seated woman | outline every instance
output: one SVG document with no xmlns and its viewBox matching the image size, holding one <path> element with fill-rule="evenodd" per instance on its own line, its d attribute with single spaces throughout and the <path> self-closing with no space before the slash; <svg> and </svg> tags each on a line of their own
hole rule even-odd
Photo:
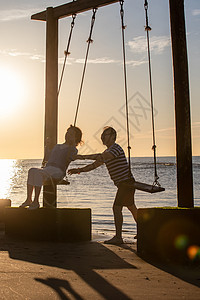
<svg viewBox="0 0 200 300">
<path fill-rule="evenodd" d="M 29 206 L 29 209 L 36 209 L 40 207 L 39 202 L 39 197 L 42 187 L 45 183 L 45 181 L 52 181 L 53 185 L 53 180 L 62 180 L 66 174 L 66 171 L 70 163 L 76 156 L 78 151 L 76 147 L 81 141 L 82 135 L 82 131 L 77 127 L 71 125 L 67 130 L 65 137 L 65 142 L 62 144 L 56 144 L 50 153 L 49 158 L 46 165 L 43 159 L 43 168 L 33 168 L 29 169 L 28 173 L 27 186 L 27 197 L 26 202 L 22 203 L 20 207 L 24 207 Z M 35 190 L 35 196 L 33 202 L 32 199 L 33 190 Z"/>
</svg>

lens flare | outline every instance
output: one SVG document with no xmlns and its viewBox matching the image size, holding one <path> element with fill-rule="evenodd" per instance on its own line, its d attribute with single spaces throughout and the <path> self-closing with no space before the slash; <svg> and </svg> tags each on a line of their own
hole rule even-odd
<svg viewBox="0 0 200 300">
<path fill-rule="evenodd" d="M 187 253 L 190 260 L 199 259 L 200 259 L 200 247 L 196 245 L 194 245 L 190 246 L 187 250 Z"/>
<path fill-rule="evenodd" d="M 185 249 L 187 247 L 189 240 L 187 236 L 185 235 L 180 235 L 176 238 L 175 243 L 175 248 L 181 250 Z"/>
</svg>

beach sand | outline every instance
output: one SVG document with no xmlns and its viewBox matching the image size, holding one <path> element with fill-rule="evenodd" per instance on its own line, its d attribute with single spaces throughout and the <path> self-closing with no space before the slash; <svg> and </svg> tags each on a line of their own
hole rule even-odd
<svg viewBox="0 0 200 300">
<path fill-rule="evenodd" d="M 138 257 L 136 250 L 136 243 L 127 243 L 120 246 L 110 245 L 105 245 L 102 241 L 98 242 L 96 236 L 94 241 L 83 243 L 70 243 L 32 242 L 16 240 L 6 237 L 1 230 L 0 243 L 0 299 L 90 299 L 180 299 L 200 299 L 200 266 L 191 268 L 169 267 L 161 265 L 156 265 L 145 261 Z"/>
</svg>

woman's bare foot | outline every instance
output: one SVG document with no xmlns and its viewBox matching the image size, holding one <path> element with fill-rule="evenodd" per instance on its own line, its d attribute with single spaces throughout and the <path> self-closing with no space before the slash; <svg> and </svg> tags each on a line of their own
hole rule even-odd
<svg viewBox="0 0 200 300">
<path fill-rule="evenodd" d="M 28 199 L 26 199 L 26 201 L 22 203 L 19 207 L 22 207 L 23 208 L 31 205 L 32 203 L 32 201 Z"/>
<path fill-rule="evenodd" d="M 39 202 L 35 201 L 33 201 L 29 207 L 29 208 L 27 209 L 32 210 L 40 208 L 40 206 Z"/>
</svg>

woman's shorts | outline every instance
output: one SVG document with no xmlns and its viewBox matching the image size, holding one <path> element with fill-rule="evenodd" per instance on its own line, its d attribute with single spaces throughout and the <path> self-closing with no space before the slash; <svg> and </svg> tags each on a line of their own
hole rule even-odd
<svg viewBox="0 0 200 300">
<path fill-rule="evenodd" d="M 123 181 L 118 184 L 118 188 L 115 199 L 114 204 L 114 205 L 119 206 L 130 206 L 134 204 L 134 197 L 135 191 L 134 184 L 135 180 L 133 179 L 129 179 L 124 181 Z"/>
<path fill-rule="evenodd" d="M 29 169 L 27 182 L 29 185 L 36 186 L 41 186 L 46 182 L 44 181 L 48 181 L 52 179 L 56 179 L 61 180 L 64 176 L 63 172 L 61 169 L 51 166 L 47 166 L 49 167 L 41 168 L 33 168 Z"/>
</svg>

